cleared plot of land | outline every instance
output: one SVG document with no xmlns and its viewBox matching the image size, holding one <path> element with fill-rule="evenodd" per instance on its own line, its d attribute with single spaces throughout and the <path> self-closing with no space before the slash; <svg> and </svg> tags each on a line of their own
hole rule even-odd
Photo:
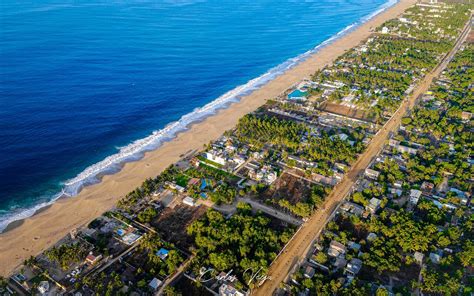
<svg viewBox="0 0 474 296">
<path fill-rule="evenodd" d="M 358 109 L 352 108 L 342 105 L 328 102 L 323 102 L 319 108 L 321 110 L 327 112 L 344 116 L 368 122 L 373 122 L 373 120 L 370 116 L 370 112 L 367 110 Z"/>
<path fill-rule="evenodd" d="M 284 172 L 275 182 L 269 189 L 262 194 L 260 198 L 264 200 L 273 200 L 277 201 L 282 199 L 286 199 L 292 204 L 306 201 L 311 191 L 311 183 L 303 179 L 294 176 Z"/>
<path fill-rule="evenodd" d="M 198 207 L 190 207 L 182 204 L 175 207 L 174 209 L 166 208 L 160 216 L 150 224 L 162 235 L 164 240 L 174 243 L 178 247 L 183 250 L 187 250 L 193 243 L 192 237 L 188 236 L 186 228 L 194 221 L 203 216 L 208 208 L 202 205 Z"/>
</svg>

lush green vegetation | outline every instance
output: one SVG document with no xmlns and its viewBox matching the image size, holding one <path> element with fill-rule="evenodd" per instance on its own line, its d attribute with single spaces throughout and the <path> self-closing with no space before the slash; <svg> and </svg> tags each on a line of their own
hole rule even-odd
<svg viewBox="0 0 474 296">
<path fill-rule="evenodd" d="M 84 259 L 87 254 L 87 250 L 81 245 L 77 243 L 73 244 L 63 244 L 57 247 L 56 246 L 44 252 L 44 255 L 50 260 L 57 263 L 63 270 L 66 270 L 72 266 L 70 265 L 79 263 Z"/>
<path fill-rule="evenodd" d="M 140 240 L 139 250 L 143 251 L 147 254 L 147 258 L 146 263 L 141 266 L 141 269 L 152 275 L 158 275 L 164 277 L 173 273 L 184 260 L 184 259 L 174 246 L 173 244 L 165 242 L 158 236 L 154 234 L 147 234 Z M 166 248 L 169 252 L 167 256 L 164 260 L 155 254 L 161 248 Z"/>
<path fill-rule="evenodd" d="M 157 216 L 158 212 L 154 207 L 149 207 L 144 210 L 140 212 L 137 216 L 137 220 L 142 223 L 148 223 L 150 222 Z"/>
<path fill-rule="evenodd" d="M 280 120 L 275 117 L 264 116 L 260 117 L 253 114 L 248 114 L 239 120 L 235 134 L 241 142 L 247 142 L 258 147 L 261 147 L 266 144 L 272 144 L 278 146 L 284 146 L 291 150 L 296 150 L 299 146 L 301 142 L 301 137 L 307 128 L 302 124 L 287 120 Z"/>
<path fill-rule="evenodd" d="M 301 217 L 307 217 L 311 215 L 323 202 L 328 193 L 330 192 L 331 188 L 320 185 L 312 185 L 311 192 L 309 196 L 306 200 L 295 203 L 297 204 L 292 204 L 286 199 L 281 199 L 278 201 L 278 205 L 287 209 L 292 212 L 292 213 Z"/>
<path fill-rule="evenodd" d="M 117 295 L 124 296 L 129 294 L 126 292 L 121 290 L 125 285 L 120 276 L 115 271 L 110 274 L 106 274 L 105 272 L 101 272 L 101 273 L 93 277 L 86 277 L 82 282 L 94 291 L 98 295 L 104 295 L 108 296 Z"/>
<path fill-rule="evenodd" d="M 218 272 L 223 271 L 228 272 L 233 269 L 233 274 L 237 275 L 242 285 L 248 285 L 252 286 L 257 283 L 251 281 L 251 272 L 244 272 L 249 269 L 256 273 L 260 270 L 262 274 L 266 273 L 269 265 L 276 256 L 283 245 L 290 239 L 292 232 L 291 227 L 282 231 L 273 230 L 270 226 L 270 219 L 261 214 L 252 215 L 250 204 L 239 203 L 237 213 L 227 219 L 220 213 L 214 210 L 209 210 L 204 218 L 194 222 L 188 229 L 188 233 L 195 237 L 196 250 L 195 269 L 196 273 L 202 267 L 212 267 Z"/>
</svg>

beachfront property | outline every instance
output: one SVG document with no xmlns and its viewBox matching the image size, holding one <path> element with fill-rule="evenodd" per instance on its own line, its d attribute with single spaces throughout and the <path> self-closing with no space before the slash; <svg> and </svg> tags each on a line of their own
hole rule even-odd
<svg viewBox="0 0 474 296">
<path fill-rule="evenodd" d="M 451 5 L 438 4 L 444 8 L 435 12 L 421 5 L 385 25 L 365 42 L 343 55 L 334 63 L 242 119 L 237 126 L 199 152 L 192 154 L 123 198 L 115 208 L 79 231 L 76 240 L 85 242 L 63 272 L 63 278 L 56 283 L 50 280 L 49 292 L 54 288 L 85 295 L 106 293 L 105 285 L 114 293 L 137 294 L 157 293 L 166 286 L 178 290 L 191 285 L 211 293 L 223 295 L 247 295 L 252 288 L 244 274 L 238 272 L 249 264 L 263 264 L 266 269 L 304 221 L 316 211 L 324 208 L 324 202 L 332 188 L 341 180 L 371 139 L 421 77 L 434 65 L 449 47 L 438 44 L 458 32 L 459 24 L 451 32 L 439 30 L 435 41 L 414 39 L 407 42 L 405 37 L 418 38 L 442 23 L 419 21 L 427 14 L 439 14 L 446 21 L 452 16 Z M 423 100 L 419 109 L 403 120 L 403 128 L 391 138 L 381 153 L 364 172 L 353 191 L 340 206 L 312 247 L 309 256 L 283 286 L 282 293 L 293 295 L 315 291 L 315 285 L 332 285 L 338 289 L 364 289 L 369 285 L 372 290 L 363 290 L 369 294 L 381 286 L 395 293 L 411 286 L 410 280 L 419 278 L 422 263 L 430 270 L 438 270 L 431 263 L 441 267 L 451 247 L 459 255 L 468 234 L 460 231 L 472 211 L 471 201 L 472 179 L 466 157 L 470 152 L 463 133 L 468 132 L 471 116 L 461 113 L 459 120 L 446 115 L 453 105 L 459 105 L 463 112 L 469 111 L 469 103 L 442 96 L 433 90 L 430 99 Z M 236 270 L 236 281 L 214 280 L 204 285 L 194 285 L 201 264 L 223 271 Z M 428 119 L 417 125 L 415 119 L 433 111 L 441 113 L 454 126 L 447 135 L 432 127 Z M 22 282 L 29 282 L 51 266 L 42 266 L 38 270 L 34 267 L 25 275 L 16 273 L 15 278 Z M 433 169 L 424 157 L 426 151 L 434 153 L 433 147 L 443 147 L 435 166 L 442 174 Z M 409 237 L 421 234 L 434 246 L 418 246 L 423 240 L 411 242 Z M 452 94 L 454 81 L 447 75 L 440 87 L 445 87 L 448 94 Z M 221 237 L 244 225 L 246 236 Z M 248 236 L 259 243 L 258 250 L 244 241 Z M 425 221 L 433 226 L 428 234 L 418 221 Z M 414 232 L 399 238 L 396 233 L 403 233 L 408 224 Z M 451 160 L 461 164 L 456 172 L 449 164 Z M 76 244 L 60 242 L 69 249 L 77 250 Z M 233 246 L 223 250 L 222 244 L 232 240 Z M 63 264 L 63 259 L 54 257 L 53 265 Z M 451 230 L 462 243 L 450 239 Z M 405 34 L 404 26 L 417 29 Z M 387 279 L 383 273 L 396 275 Z M 426 165 L 426 172 L 418 171 Z"/>
</svg>

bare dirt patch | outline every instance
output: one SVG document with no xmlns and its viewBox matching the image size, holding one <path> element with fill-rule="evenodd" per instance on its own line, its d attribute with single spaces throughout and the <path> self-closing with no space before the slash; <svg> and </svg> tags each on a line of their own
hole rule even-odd
<svg viewBox="0 0 474 296">
<path fill-rule="evenodd" d="M 174 243 L 179 248 L 186 251 L 193 243 L 192 237 L 188 236 L 186 229 L 190 224 L 204 215 L 208 208 L 203 205 L 196 207 L 191 207 L 181 204 L 172 209 L 168 208 L 167 207 L 159 217 L 159 218 L 151 223 L 154 228 L 162 235 L 164 240 Z"/>
<path fill-rule="evenodd" d="M 261 198 L 264 200 L 273 200 L 277 201 L 283 199 L 288 200 L 291 204 L 295 204 L 299 202 L 303 202 L 307 199 L 310 194 L 311 190 L 311 183 L 303 179 L 296 177 L 285 172 L 279 177 L 271 187 L 262 194 Z"/>
</svg>

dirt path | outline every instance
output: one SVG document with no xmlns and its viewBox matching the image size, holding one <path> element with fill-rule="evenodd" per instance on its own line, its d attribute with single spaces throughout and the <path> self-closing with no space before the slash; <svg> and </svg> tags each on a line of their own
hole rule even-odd
<svg viewBox="0 0 474 296">
<path fill-rule="evenodd" d="M 313 242 L 324 227 L 328 219 L 338 205 L 348 193 L 358 178 L 382 149 L 391 132 L 395 132 L 398 128 L 405 113 L 415 105 L 417 98 L 428 90 L 433 79 L 439 75 L 449 62 L 460 47 L 471 29 L 469 20 L 454 47 L 444 58 L 434 70 L 426 75 L 420 82 L 411 95 L 403 101 L 399 108 L 374 137 L 363 154 L 361 154 L 356 162 L 341 182 L 337 185 L 328 197 L 321 210 L 312 215 L 309 220 L 305 223 L 281 255 L 271 266 L 268 273 L 269 277 L 267 281 L 258 288 L 252 291 L 252 295 L 259 295 L 266 296 L 272 294 L 286 278 L 295 265 L 302 261 L 305 257 Z"/>
</svg>

